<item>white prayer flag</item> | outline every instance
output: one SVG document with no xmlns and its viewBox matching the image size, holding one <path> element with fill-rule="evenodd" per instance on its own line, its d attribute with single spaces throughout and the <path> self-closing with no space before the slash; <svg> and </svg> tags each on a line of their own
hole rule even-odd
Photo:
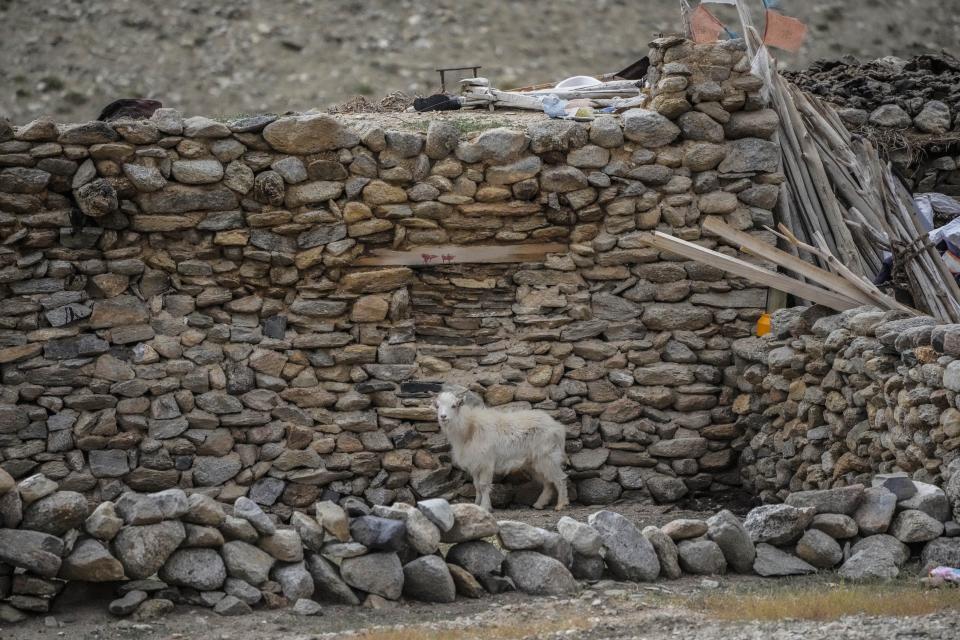
<svg viewBox="0 0 960 640">
<path fill-rule="evenodd" d="M 736 5 L 736 0 L 701 0 L 701 3 L 728 4 L 731 5 Z"/>
</svg>

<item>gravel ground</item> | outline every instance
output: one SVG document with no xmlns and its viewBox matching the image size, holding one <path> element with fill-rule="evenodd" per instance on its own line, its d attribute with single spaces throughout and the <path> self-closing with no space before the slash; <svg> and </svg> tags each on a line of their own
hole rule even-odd
<svg viewBox="0 0 960 640">
<path fill-rule="evenodd" d="M 677 0 L 531 0 L 504 2 L 473 0 L 170 0 L 160 3 L 123 0 L 50 1 L 0 0 L 0 113 L 21 124 L 47 112 L 67 122 L 94 119 L 104 105 L 119 97 L 150 97 L 190 114 L 215 115 L 322 108 L 360 94 L 379 97 L 397 90 L 427 94 L 439 89 L 437 66 L 482 65 L 481 73 L 503 88 L 559 80 L 572 75 L 616 72 L 647 53 L 647 44 L 657 33 L 678 31 L 680 24 Z M 955 3 L 938 0 L 779 0 L 784 11 L 807 22 L 812 36 L 800 53 L 782 55 L 783 64 L 799 69 L 818 58 L 849 54 L 870 58 L 891 54 L 905 56 L 955 46 L 960 37 L 960 16 Z M 736 25 L 730 6 L 711 5 L 721 19 Z M 758 19 L 761 1 L 750 0 Z"/>
<path fill-rule="evenodd" d="M 22 640 L 67 637 L 77 640 L 143 640 L 176 639 L 231 640 L 269 637 L 278 640 L 314 640 L 349 637 L 365 640 L 395 640 L 440 638 L 651 639 L 696 638 L 700 640 L 777 640 L 900 639 L 953 640 L 960 636 L 960 619 L 955 612 L 905 618 L 851 616 L 830 622 L 787 620 L 772 622 L 722 621 L 698 611 L 697 601 L 707 590 L 698 578 L 688 577 L 681 580 L 650 585 L 604 581 L 571 598 L 536 598 L 515 593 L 442 605 L 409 603 L 389 609 L 376 610 L 328 605 L 320 617 L 300 618 L 287 611 L 261 611 L 242 617 L 225 619 L 203 609 L 180 607 L 163 619 L 148 621 L 118 620 L 105 613 L 106 602 L 88 590 L 83 593 L 84 604 L 62 602 L 53 615 L 59 626 L 50 626 L 38 617 L 14 628 L 0 630 L 0 638 Z M 781 581 L 745 576 L 719 577 L 719 590 L 746 590 L 787 588 L 798 585 L 813 586 L 830 582 L 829 576 Z"/>
</svg>

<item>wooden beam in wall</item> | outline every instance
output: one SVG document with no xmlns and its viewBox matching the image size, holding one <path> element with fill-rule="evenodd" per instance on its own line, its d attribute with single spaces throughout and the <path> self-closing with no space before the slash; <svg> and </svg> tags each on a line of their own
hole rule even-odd
<svg viewBox="0 0 960 640">
<path fill-rule="evenodd" d="M 453 245 L 442 245 L 422 246 L 406 251 L 397 251 L 385 249 L 375 249 L 353 261 L 351 266 L 382 266 L 395 265 L 418 266 L 432 266 L 463 263 L 509 263 L 540 262 L 544 260 L 546 255 L 552 253 L 568 253 L 568 245 L 559 243 L 541 243 L 535 244 L 461 246 Z"/>
</svg>

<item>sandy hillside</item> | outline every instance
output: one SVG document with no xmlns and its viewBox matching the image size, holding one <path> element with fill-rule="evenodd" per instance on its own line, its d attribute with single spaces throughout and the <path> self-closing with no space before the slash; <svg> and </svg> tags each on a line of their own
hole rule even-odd
<svg viewBox="0 0 960 640">
<path fill-rule="evenodd" d="M 357 94 L 382 95 L 394 90 L 427 94 L 439 89 L 435 67 L 476 63 L 500 87 L 561 79 L 573 74 L 613 72 L 645 54 L 651 35 L 679 28 L 678 2 L 671 0 L 177 0 L 144 3 L 134 0 L 0 0 L 0 112 L 19 124 L 45 112 L 72 121 L 94 119 L 103 105 L 118 97 L 151 97 L 191 114 L 231 115 L 248 112 L 298 110 L 326 106 Z M 960 0 L 780 0 L 784 10 L 809 22 L 813 36 L 802 53 L 784 58 L 791 67 L 802 66 L 819 57 L 905 55 L 955 46 L 960 40 Z M 713 5 L 722 16 L 733 17 L 728 7 Z"/>
</svg>

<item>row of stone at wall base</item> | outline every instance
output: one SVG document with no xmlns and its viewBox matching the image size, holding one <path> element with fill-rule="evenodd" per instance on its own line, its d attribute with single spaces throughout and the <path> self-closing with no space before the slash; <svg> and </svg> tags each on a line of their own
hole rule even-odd
<svg viewBox="0 0 960 640">
<path fill-rule="evenodd" d="M 838 568 L 838 576 L 850 580 L 895 578 L 917 552 L 922 567 L 960 565 L 960 529 L 955 520 L 960 503 L 948 504 L 943 490 L 899 476 L 878 476 L 872 488 L 861 485 L 791 494 L 785 503 L 756 507 L 742 520 L 725 509 L 705 520 L 684 519 L 642 529 L 621 514 L 606 510 L 593 513 L 585 523 L 563 516 L 553 531 L 516 521 L 500 520 L 473 504 L 451 504 L 441 499 L 363 509 L 356 502 L 349 512 L 333 502 L 316 503 L 313 516 L 297 512 L 288 523 L 277 522 L 246 497 L 238 498 L 229 515 L 222 504 L 202 494 L 173 489 L 151 494 L 127 493 L 88 512 L 86 500 L 79 494 L 57 490 L 56 483 L 36 475 L 5 492 L 3 502 L 9 507 L 11 494 L 25 506 L 19 528 L 0 529 L 0 622 L 18 622 L 31 613 L 45 613 L 68 581 L 117 583 L 117 597 L 108 607 L 113 615 L 149 618 L 172 611 L 176 603 L 207 607 L 222 615 L 242 615 L 258 608 L 292 607 L 293 614 L 314 615 L 323 612 L 320 602 L 381 607 L 402 599 L 430 602 L 448 602 L 514 590 L 536 595 L 576 594 L 581 584 L 609 577 L 622 581 L 645 581 L 732 572 L 772 577 L 807 574 Z"/>
</svg>

